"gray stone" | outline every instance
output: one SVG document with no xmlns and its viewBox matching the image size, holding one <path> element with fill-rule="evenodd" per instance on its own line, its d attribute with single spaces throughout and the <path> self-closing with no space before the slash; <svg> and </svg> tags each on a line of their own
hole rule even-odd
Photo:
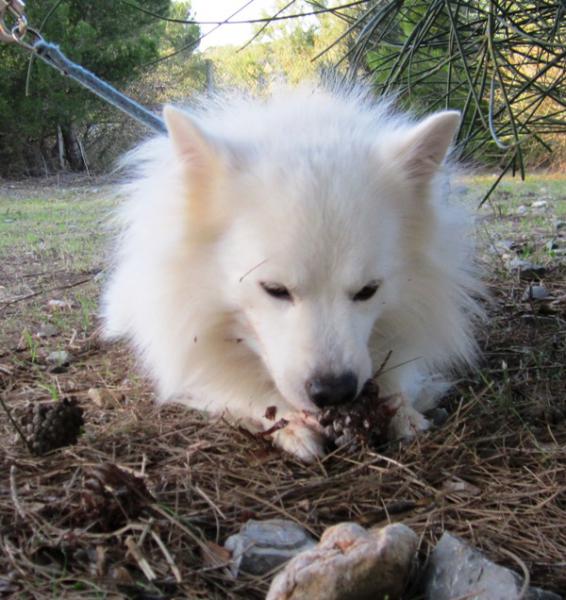
<svg viewBox="0 0 566 600">
<path fill-rule="evenodd" d="M 94 404 L 100 408 L 105 409 L 115 408 L 118 404 L 113 396 L 108 389 L 102 388 L 89 388 L 87 395 L 88 397 Z"/>
<path fill-rule="evenodd" d="M 255 575 L 262 575 L 281 565 L 301 552 L 316 545 L 316 541 L 299 525 L 292 521 L 281 519 L 274 519 L 263 521 L 252 520 L 246 522 L 241 528 L 239 533 L 231 536 L 226 540 L 224 547 L 232 553 L 231 571 L 235 578 L 240 570 Z"/>
<path fill-rule="evenodd" d="M 47 305 L 50 310 L 59 310 L 71 308 L 72 306 L 70 302 L 65 300 L 56 299 L 52 299 L 48 301 Z"/>
<path fill-rule="evenodd" d="M 458 538 L 448 533 L 444 533 L 431 555 L 425 578 L 426 600 L 452 600 L 456 598 L 467 598 L 471 600 L 519 600 L 523 582 L 522 578 L 511 570 L 491 562 L 480 552 Z M 561 600 L 560 596 L 535 588 L 530 588 L 524 600 Z"/>
<path fill-rule="evenodd" d="M 550 294 L 544 285 L 530 284 L 526 289 L 523 294 L 521 299 L 523 302 L 534 301 L 539 301 L 547 299 L 550 295 Z"/>
<path fill-rule="evenodd" d="M 526 260 L 515 258 L 509 262 L 508 267 L 513 271 L 518 272 L 520 279 L 529 281 L 530 280 L 537 280 L 543 277 L 546 273 L 546 268 L 540 265 L 538 265 Z"/>
<path fill-rule="evenodd" d="M 522 216 L 528 213 L 528 207 L 524 205 L 520 205 L 517 209 L 517 215 Z"/>
<path fill-rule="evenodd" d="M 520 252 L 525 248 L 525 244 L 514 240 L 507 239 L 498 240 L 495 244 L 496 248 L 500 251 L 505 253 L 512 252 L 516 253 Z"/>
<path fill-rule="evenodd" d="M 300 554 L 290 561 L 272 582 L 265 600 L 372 600 L 399 599 L 408 583 L 418 543 L 418 536 L 408 527 L 399 523 L 376 529 L 367 530 L 354 523 L 342 523 L 326 530 L 317 546 Z"/>
<path fill-rule="evenodd" d="M 67 351 L 52 351 L 47 357 L 47 363 L 56 367 L 59 367 L 67 365 L 70 362 L 71 356 Z"/>
<path fill-rule="evenodd" d="M 37 333 L 38 337 L 44 338 L 49 337 L 57 336 L 60 332 L 59 328 L 51 323 L 42 323 Z"/>
<path fill-rule="evenodd" d="M 437 407 L 430 410 L 425 413 L 426 418 L 430 420 L 435 427 L 440 427 L 444 425 L 450 416 L 448 411 L 442 407 Z"/>
<path fill-rule="evenodd" d="M 545 200 L 540 200 L 532 202 L 531 206 L 536 209 L 545 208 L 548 206 L 548 202 Z"/>
<path fill-rule="evenodd" d="M 565 247 L 566 241 L 562 238 L 553 238 L 545 243 L 545 249 L 548 251 L 555 251 L 557 250 Z"/>
</svg>

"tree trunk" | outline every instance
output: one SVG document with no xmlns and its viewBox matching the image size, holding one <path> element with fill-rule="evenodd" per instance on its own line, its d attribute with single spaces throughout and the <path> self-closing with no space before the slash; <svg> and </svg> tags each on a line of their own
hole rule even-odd
<svg viewBox="0 0 566 600">
<path fill-rule="evenodd" d="M 65 147 L 63 139 L 62 129 L 59 124 L 57 127 L 57 146 L 59 163 L 59 167 L 62 171 L 66 170 L 65 157 Z"/>
<path fill-rule="evenodd" d="M 65 151 L 65 156 L 71 170 L 76 172 L 85 170 L 85 165 L 80 150 L 77 138 L 73 128 L 71 124 L 61 125 L 61 130 Z"/>
</svg>

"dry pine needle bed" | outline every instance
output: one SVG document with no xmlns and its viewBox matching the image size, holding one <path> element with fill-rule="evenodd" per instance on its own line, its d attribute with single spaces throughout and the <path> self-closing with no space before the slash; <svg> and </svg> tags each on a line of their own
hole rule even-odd
<svg viewBox="0 0 566 600">
<path fill-rule="evenodd" d="M 566 590 L 566 401 L 565 397 L 566 327 L 563 313 L 543 314 L 519 299 L 525 286 L 515 281 L 497 284 L 489 328 L 482 342 L 487 355 L 480 369 L 459 383 L 444 404 L 451 416 L 443 426 L 404 446 L 382 446 L 377 450 L 339 448 L 321 462 L 307 467 L 272 448 L 269 442 L 219 420 L 210 421 L 179 406 L 154 407 L 149 386 L 139 379 L 127 351 L 122 346 L 103 346 L 94 335 L 73 341 L 71 365 L 53 374 L 40 351 L 34 358 L 28 349 L 17 348 L 0 355 L 1 396 L 15 423 L 24 423 L 31 406 L 52 403 L 51 396 L 75 398 L 85 424 L 77 442 L 39 456 L 32 454 L 15 431 L 4 410 L 0 411 L 3 445 L 0 461 L 0 597 L 29 598 L 263 598 L 271 578 L 229 577 L 223 541 L 249 519 L 285 518 L 295 520 L 317 537 L 327 526 L 349 520 L 368 526 L 401 521 L 421 535 L 420 554 L 423 559 L 444 530 L 457 534 L 486 552 L 489 557 L 520 572 L 522 563 L 530 570 L 531 584 L 558 591 Z M 547 286 L 564 289 L 565 269 L 556 267 Z M 413 589 L 406 598 L 420 597 Z"/>
</svg>

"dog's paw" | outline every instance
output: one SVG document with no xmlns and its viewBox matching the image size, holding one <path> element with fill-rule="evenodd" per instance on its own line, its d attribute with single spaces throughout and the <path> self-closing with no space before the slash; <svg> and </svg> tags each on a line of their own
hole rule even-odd
<svg viewBox="0 0 566 600">
<path fill-rule="evenodd" d="M 431 424 L 421 413 L 411 406 L 405 398 L 401 397 L 398 401 L 400 403 L 396 410 L 396 414 L 392 419 L 389 428 L 389 435 L 390 439 L 395 440 L 399 439 L 404 440 L 410 440 L 416 437 L 418 433 L 423 432 L 429 429 Z"/>
<path fill-rule="evenodd" d="M 321 429 L 317 427 L 312 419 L 307 416 L 299 415 L 294 415 L 285 418 L 289 421 L 286 426 L 272 434 L 273 443 L 286 452 L 296 457 L 306 463 L 311 463 L 324 455 L 324 439 Z"/>
</svg>

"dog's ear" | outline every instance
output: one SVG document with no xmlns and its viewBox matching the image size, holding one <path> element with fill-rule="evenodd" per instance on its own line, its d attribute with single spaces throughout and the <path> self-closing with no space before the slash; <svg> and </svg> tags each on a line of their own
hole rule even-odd
<svg viewBox="0 0 566 600">
<path fill-rule="evenodd" d="M 401 141 L 396 150 L 397 157 L 401 160 L 407 170 L 411 179 L 423 181 L 429 180 L 437 171 L 442 163 L 459 125 L 461 117 L 459 111 L 444 111 L 428 116 L 410 130 Z"/>
<path fill-rule="evenodd" d="M 177 155 L 187 166 L 193 170 L 199 171 L 205 169 L 213 163 L 215 158 L 215 151 L 212 142 L 207 139 L 206 136 L 192 118 L 185 112 L 170 105 L 166 105 L 163 110 L 163 115 L 170 139 Z"/>
<path fill-rule="evenodd" d="M 224 163 L 218 146 L 187 113 L 171 106 L 165 106 L 163 114 L 168 132 L 175 154 L 182 164 L 184 173 L 187 178 L 186 208 L 190 216 L 188 223 L 191 228 L 191 239 L 208 239 L 217 235 L 221 230 L 228 216 L 228 206 L 221 201 L 216 191 L 224 170 Z"/>
</svg>

